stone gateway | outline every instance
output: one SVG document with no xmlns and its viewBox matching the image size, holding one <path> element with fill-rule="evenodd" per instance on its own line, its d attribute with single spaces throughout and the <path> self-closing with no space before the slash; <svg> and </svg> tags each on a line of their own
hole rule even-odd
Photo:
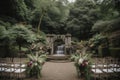
<svg viewBox="0 0 120 80">
<path fill-rule="evenodd" d="M 56 50 L 61 50 L 58 48 L 62 47 L 64 48 L 63 51 L 65 52 L 62 52 L 63 54 L 67 55 L 71 53 L 71 49 L 70 51 L 71 45 L 71 34 L 62 35 L 48 34 L 47 35 L 47 40 L 46 38 L 47 42 L 48 45 L 47 46 L 49 54 L 51 55 L 59 53 L 61 53 L 61 52 Z"/>
</svg>

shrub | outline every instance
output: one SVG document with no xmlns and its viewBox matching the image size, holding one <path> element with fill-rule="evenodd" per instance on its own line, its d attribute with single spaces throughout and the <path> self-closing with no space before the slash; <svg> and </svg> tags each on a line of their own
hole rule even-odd
<svg viewBox="0 0 120 80">
<path fill-rule="evenodd" d="M 120 48 L 110 48 L 110 55 L 113 57 L 120 57 Z"/>
<path fill-rule="evenodd" d="M 109 49 L 110 48 L 106 47 L 99 46 L 98 49 L 98 55 L 101 57 L 109 56 Z"/>
</svg>

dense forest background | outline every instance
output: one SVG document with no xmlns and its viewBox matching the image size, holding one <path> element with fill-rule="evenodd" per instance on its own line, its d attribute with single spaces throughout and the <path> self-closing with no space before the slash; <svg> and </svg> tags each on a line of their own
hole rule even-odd
<svg viewBox="0 0 120 80">
<path fill-rule="evenodd" d="M 37 28 L 40 23 L 40 28 L 43 32 L 53 34 L 62 34 L 71 33 L 73 36 L 78 38 L 79 39 L 85 39 L 90 38 L 93 33 L 91 28 L 96 29 L 96 26 L 100 25 L 103 26 L 108 23 L 109 25 L 110 20 L 111 20 L 115 19 L 119 17 L 120 8 L 119 3 L 120 5 L 120 1 L 118 0 L 77 0 L 73 3 L 71 3 L 67 0 L 1 0 L 0 3 L 0 17 L 1 21 L 7 22 L 11 24 L 20 23 L 20 22 L 23 23 L 32 25 L 33 28 Z M 100 21 L 99 22 L 99 23 L 96 22 Z"/>
<path fill-rule="evenodd" d="M 1 0 L 0 3 L 0 45 L 5 47 L 7 49 L 15 48 L 14 45 L 18 45 L 20 51 L 21 47 L 21 46 L 25 46 L 22 44 L 28 44 L 38 40 L 38 37 L 35 36 L 36 32 L 42 31 L 43 32 L 47 34 L 65 34 L 69 33 L 73 36 L 73 40 L 79 41 L 80 40 L 87 40 L 96 34 L 100 34 L 105 35 L 111 39 L 113 39 L 112 42 L 117 42 L 113 44 L 115 45 L 113 46 L 119 46 L 120 41 L 119 37 L 120 29 L 119 25 L 120 23 L 120 0 L 75 0 L 75 2 L 71 2 L 71 3 L 67 0 Z"/>
</svg>

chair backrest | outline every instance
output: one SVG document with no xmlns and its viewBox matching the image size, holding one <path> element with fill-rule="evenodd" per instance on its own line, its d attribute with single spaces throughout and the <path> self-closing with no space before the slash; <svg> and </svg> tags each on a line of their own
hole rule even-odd
<svg viewBox="0 0 120 80">
<path fill-rule="evenodd" d="M 96 67 L 101 69 L 105 67 L 106 67 L 105 59 L 103 58 L 97 58 L 96 63 Z"/>
<path fill-rule="evenodd" d="M 13 62 L 15 63 L 19 62 L 18 63 L 24 62 L 24 63 L 28 62 L 28 59 L 26 58 L 14 58 Z"/>
</svg>

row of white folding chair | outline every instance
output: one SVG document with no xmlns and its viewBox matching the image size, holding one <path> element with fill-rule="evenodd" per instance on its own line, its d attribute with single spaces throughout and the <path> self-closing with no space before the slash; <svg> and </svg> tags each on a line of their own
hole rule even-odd
<svg viewBox="0 0 120 80">
<path fill-rule="evenodd" d="M 16 77 L 19 78 L 20 75 L 22 77 L 21 75 L 22 75 L 22 73 L 25 73 L 25 70 L 26 70 L 26 64 L 25 63 L 0 63 L 1 65 L 0 65 L 0 75 L 6 78 L 6 77 Z M 25 77 L 23 76 L 23 77 Z"/>
<path fill-rule="evenodd" d="M 98 75 L 100 79 L 101 78 L 103 77 L 104 74 L 104 77 L 113 76 L 114 75 L 114 71 L 115 69 L 118 73 L 120 71 L 119 68 L 120 70 L 117 59 L 109 58 L 95 58 L 95 62 L 94 63 L 91 67 L 93 68 L 91 69 L 94 74 L 94 75 Z M 115 62 L 115 60 L 116 60 L 116 61 Z M 112 66 L 111 67 L 111 65 L 112 65 Z"/>
<path fill-rule="evenodd" d="M 103 67 L 105 67 L 105 64 L 103 64 L 103 58 L 101 61 L 101 58 L 94 58 L 94 63 L 91 65 L 91 69 L 94 80 L 100 79 L 98 80 L 103 80 L 105 76 L 104 77 L 104 72 L 100 69 Z"/>
</svg>

